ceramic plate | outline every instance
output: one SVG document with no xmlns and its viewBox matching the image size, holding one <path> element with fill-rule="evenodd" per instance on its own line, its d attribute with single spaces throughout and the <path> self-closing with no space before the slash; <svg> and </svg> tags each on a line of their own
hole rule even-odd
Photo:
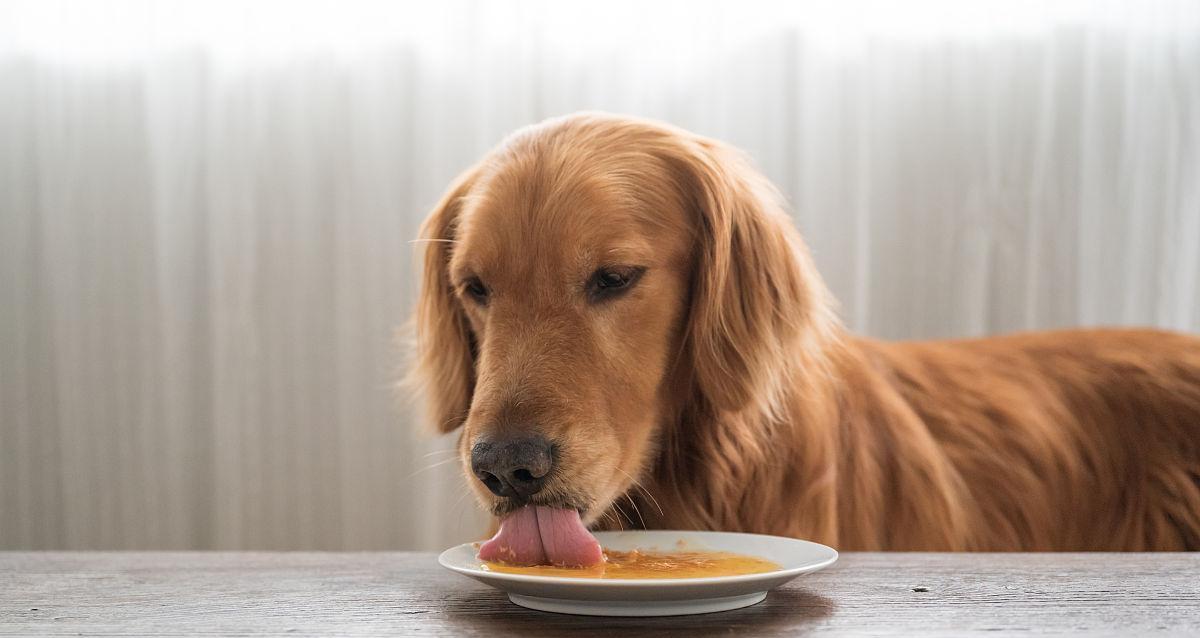
<svg viewBox="0 0 1200 638">
<path fill-rule="evenodd" d="M 768 591 L 801 575 L 821 569 L 835 562 L 838 555 L 832 548 L 812 542 L 775 536 L 720 532 L 630 531 L 626 532 L 601 532 L 594 534 L 604 548 L 625 551 L 636 549 L 662 551 L 671 551 L 679 549 L 724 551 L 764 558 L 782 566 L 778 571 L 744 575 L 679 579 L 599 579 L 508 574 L 484 570 L 477 556 L 477 544 L 469 543 L 448 549 L 439 556 L 439 564 L 506 592 L 513 603 L 527 608 L 560 613 L 611 616 L 662 616 L 706 613 L 740 608 L 762 602 Z"/>
</svg>

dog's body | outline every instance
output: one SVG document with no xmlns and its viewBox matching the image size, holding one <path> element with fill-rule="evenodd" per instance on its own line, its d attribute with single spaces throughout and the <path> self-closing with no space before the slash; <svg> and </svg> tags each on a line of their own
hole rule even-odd
<svg viewBox="0 0 1200 638">
<path fill-rule="evenodd" d="M 1200 338 L 1158 331 L 1082 330 L 927 343 L 886 343 L 850 337 L 836 318 L 830 298 L 771 186 L 733 152 L 717 143 L 667 126 L 601 114 L 560 119 L 520 132 L 461 178 L 427 222 L 424 289 L 418 314 L 419 372 L 427 383 L 435 420 L 445 432 L 463 425 L 459 449 L 481 501 L 500 517 L 528 505 L 575 510 L 592 526 L 736 530 L 804 537 L 849 550 L 1200 550 Z M 525 449 L 544 440 L 544 467 L 515 492 L 479 464 L 494 445 L 520 435 Z"/>
<path fill-rule="evenodd" d="M 755 418 L 685 416 L 726 432 L 673 443 L 667 456 L 632 495 L 637 504 L 624 507 L 620 523 L 666 528 L 738 530 L 814 539 L 848 550 L 1015 550 L 1132 551 L 1200 549 L 1200 340 L 1163 331 L 1079 330 L 1025 334 L 967 341 L 885 343 L 849 338 L 831 347 L 830 375 L 803 382 L 787 400 L 792 417 L 780 423 L 755 422 Z M 729 472 L 719 475 L 696 469 L 715 465 Z"/>
</svg>

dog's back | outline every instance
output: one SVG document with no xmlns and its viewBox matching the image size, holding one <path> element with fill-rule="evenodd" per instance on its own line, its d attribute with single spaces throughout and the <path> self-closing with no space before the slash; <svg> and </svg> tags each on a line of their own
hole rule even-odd
<svg viewBox="0 0 1200 638">
<path fill-rule="evenodd" d="M 1073 330 L 958 341 L 886 343 L 859 341 L 869 365 L 925 425 L 932 443 L 926 451 L 951 474 L 951 495 L 970 537 L 962 539 L 963 548 L 983 550 L 1200 550 L 1200 338 L 1151 330 Z"/>
</svg>

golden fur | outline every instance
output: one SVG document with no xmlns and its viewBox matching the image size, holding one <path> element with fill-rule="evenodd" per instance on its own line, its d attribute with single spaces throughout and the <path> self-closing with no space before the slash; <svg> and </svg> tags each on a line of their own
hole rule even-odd
<svg viewBox="0 0 1200 638">
<path fill-rule="evenodd" d="M 542 433 L 560 446 L 556 470 L 535 503 L 579 508 L 592 526 L 751 531 L 807 538 L 848 550 L 1200 550 L 1200 338 L 1152 330 L 1077 330 L 959 341 L 886 343 L 850 336 L 772 186 L 738 154 L 721 144 L 666 125 L 602 114 L 580 114 L 521 130 L 459 178 L 426 222 L 421 236 L 428 241 L 418 313 L 418 363 L 433 418 L 442 432 L 461 427 L 460 456 L 481 503 L 498 516 L 518 505 L 488 493 L 469 473 L 469 450 L 477 437 L 505 430 Z M 625 295 L 597 304 L 584 291 L 590 272 L 609 265 L 645 267 L 645 275 Z M 486 305 L 466 297 L 463 286 L 474 277 L 488 286 Z"/>
</svg>

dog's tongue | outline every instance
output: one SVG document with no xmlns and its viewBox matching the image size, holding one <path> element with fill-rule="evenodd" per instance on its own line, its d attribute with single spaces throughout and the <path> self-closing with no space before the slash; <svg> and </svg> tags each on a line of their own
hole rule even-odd
<svg viewBox="0 0 1200 638">
<path fill-rule="evenodd" d="M 550 563 L 554 565 L 578 567 L 589 566 L 602 562 L 603 556 L 599 543 L 585 528 L 577 511 L 528 505 L 514 512 L 502 520 L 498 533 L 480 547 L 479 558 L 483 560 L 503 562 L 516 565 L 534 565 Z"/>
</svg>

